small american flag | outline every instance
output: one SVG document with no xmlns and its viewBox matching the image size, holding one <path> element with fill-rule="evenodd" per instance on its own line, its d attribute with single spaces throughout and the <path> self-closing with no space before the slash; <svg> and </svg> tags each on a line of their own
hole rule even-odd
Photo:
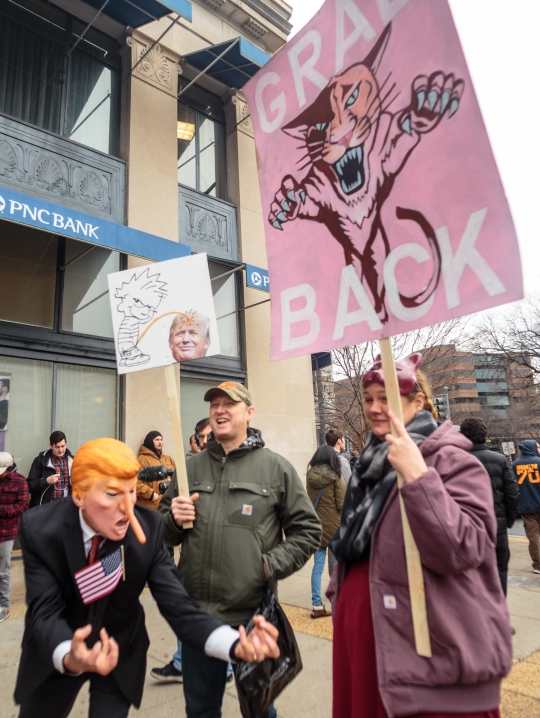
<svg viewBox="0 0 540 718">
<path fill-rule="evenodd" d="M 74 576 L 84 604 L 87 605 L 111 593 L 116 588 L 122 577 L 123 571 L 121 549 L 119 548 L 112 553 L 84 568 L 76 572 Z"/>
</svg>

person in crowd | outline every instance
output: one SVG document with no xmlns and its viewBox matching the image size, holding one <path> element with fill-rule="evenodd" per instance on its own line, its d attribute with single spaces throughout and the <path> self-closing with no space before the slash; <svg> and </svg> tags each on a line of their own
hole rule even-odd
<svg viewBox="0 0 540 718">
<path fill-rule="evenodd" d="M 249 426 L 255 412 L 250 393 L 243 385 L 233 382 L 225 382 L 206 391 L 204 399 L 210 403 L 210 424 L 212 432 L 206 449 L 186 462 L 191 497 L 179 496 L 175 475 L 158 509 L 165 517 L 165 542 L 171 545 L 182 545 L 178 573 L 193 602 L 232 627 L 247 622 L 260 604 L 268 584 L 274 592 L 277 582 L 301 568 L 320 545 L 321 526 L 301 481 L 292 465 L 284 458 L 265 448 L 261 433 Z M 182 664 L 186 710 L 188 718 L 219 718 L 226 682 L 227 662 L 211 660 L 188 645 L 182 644 Z M 276 712 L 273 705 L 262 718 L 275 718 Z M 193 528 L 183 530 L 184 522 L 193 522 Z"/>
<path fill-rule="evenodd" d="M 182 645 L 180 640 L 177 641 L 177 649 L 169 663 L 164 666 L 153 668 L 150 673 L 155 680 L 168 683 L 173 682 L 177 682 L 181 683 L 183 681 L 182 666 Z M 195 432 L 191 438 L 195 438 L 196 444 L 196 451 L 190 452 L 186 455 L 186 459 L 206 449 L 208 436 L 211 432 L 210 421 L 208 417 L 198 421 L 195 427 Z M 233 671 L 232 666 L 229 662 L 227 672 L 227 682 L 230 683 L 233 679 Z M 172 552 L 172 547 L 169 547 Z"/>
<path fill-rule="evenodd" d="M 200 452 L 201 450 L 199 447 L 197 440 L 196 434 L 194 434 L 190 436 L 189 441 L 190 450 L 186 453 L 186 458 L 189 458 L 194 455 Z"/>
<path fill-rule="evenodd" d="M 332 599 L 335 613 L 333 651 L 333 718 L 386 718 L 390 716 L 433 718 L 499 718 L 499 683 L 513 665 L 509 615 L 497 570 L 495 551 L 497 529 L 490 480 L 485 468 L 470 452 L 472 443 L 448 422 L 438 425 L 429 382 L 419 369 L 420 353 L 396 362 L 404 425 L 388 408 L 383 371 L 379 360 L 363 375 L 364 409 L 371 431 L 349 485 L 344 504 L 340 527 L 329 545 L 338 560 L 327 594 Z M 400 509 L 400 495 L 422 564 L 432 656 L 428 659 L 416 653 Z M 400 473 L 404 482 L 398 493 L 396 473 Z M 392 423 L 398 436 L 390 434 Z"/>
<path fill-rule="evenodd" d="M 212 431 L 209 417 L 205 417 L 197 422 L 195 429 L 195 434 L 197 441 L 198 446 L 201 451 L 207 449 L 208 438 Z"/>
<path fill-rule="evenodd" d="M 160 611 L 176 634 L 193 650 L 214 658 L 253 661 L 279 655 L 276 629 L 262 620 L 257 620 L 255 633 L 246 638 L 243 628 L 238 633 L 194 606 L 180 581 L 163 542 L 163 519 L 157 512 L 135 505 L 137 476 L 140 466 L 135 455 L 127 445 L 114 439 L 96 439 L 85 444 L 76 452 L 72 468 L 73 494 L 54 506 L 48 505 L 22 515 L 21 533 L 28 606 L 14 700 L 21 705 L 19 718 L 67 718 L 83 684 L 90 680 L 89 717 L 126 718 L 132 704 L 139 708 L 142 698 L 149 641 L 140 597 L 147 583 Z"/>
<path fill-rule="evenodd" d="M 492 487 L 494 506 L 497 523 L 497 534 L 496 551 L 498 571 L 504 594 L 507 595 L 508 568 L 510 557 L 510 552 L 508 540 L 508 528 L 512 527 L 517 516 L 519 500 L 519 489 L 509 461 L 504 455 L 490 449 L 486 442 L 488 430 L 486 425 L 481 419 L 470 417 L 461 422 L 460 432 L 473 443 L 471 454 L 477 458 L 485 467 L 490 477 Z"/>
<path fill-rule="evenodd" d="M 351 458 L 349 464 L 350 462 L 351 473 L 354 469 L 354 465 L 355 466 L 358 460 L 359 456 L 359 451 L 354 449 L 351 453 Z"/>
<path fill-rule="evenodd" d="M 341 513 L 346 490 L 346 484 L 341 474 L 341 465 L 340 458 L 334 449 L 327 445 L 323 445 L 317 449 L 308 466 L 306 481 L 308 495 L 312 502 L 322 526 L 322 534 L 321 545 L 314 555 L 314 564 L 311 577 L 312 607 L 311 618 L 315 619 L 331 615 L 326 610 L 322 601 L 321 590 L 322 576 L 325 564 L 328 543 L 340 525 Z M 335 560 L 331 550 L 328 550 L 328 564 L 330 577 L 332 576 Z"/>
<path fill-rule="evenodd" d="M 30 508 L 44 504 L 58 501 L 71 493 L 71 468 L 73 457 L 68 448 L 66 436 L 64 432 L 57 430 L 50 435 L 49 442 L 49 449 L 41 452 L 33 461 L 28 476 L 28 483 L 30 494 Z"/>
<path fill-rule="evenodd" d="M 522 518 L 525 530 L 529 543 L 529 551 L 532 562 L 533 573 L 540 574 L 540 451 L 538 443 L 534 440 L 524 440 L 519 444 L 520 458 L 513 462 L 512 467 L 515 473 L 519 487 L 519 513 Z"/>
<path fill-rule="evenodd" d="M 19 523 L 22 515 L 29 505 L 29 493 L 26 478 L 18 472 L 13 456 L 7 452 L 0 452 L 0 623 L 8 618 L 9 613 L 11 590 L 11 578 L 10 563 L 14 542 L 17 537 Z"/>
<path fill-rule="evenodd" d="M 169 339 L 169 346 L 173 357 L 176 362 L 181 362 L 193 360 L 205 357 L 211 342 L 210 335 L 210 322 L 208 317 L 196 312 L 189 312 L 185 314 L 179 314 L 175 316 L 170 328 Z"/>
<path fill-rule="evenodd" d="M 148 433 L 139 449 L 138 458 L 139 464 L 141 469 L 151 466 L 158 466 L 162 465 L 169 469 L 173 470 L 176 468 L 174 459 L 170 456 L 163 453 L 163 437 L 160 431 L 155 430 Z M 162 497 L 162 493 L 161 485 L 167 482 L 161 481 L 156 481 L 149 483 L 138 481 L 136 489 L 138 503 L 149 508 L 156 510 Z"/>
<path fill-rule="evenodd" d="M 346 449 L 345 438 L 343 433 L 335 429 L 330 429 L 325 436 L 325 440 L 327 445 L 333 448 L 338 455 L 341 465 L 341 474 L 347 484 L 351 476 L 351 466 L 345 457 L 340 454 Z"/>
</svg>

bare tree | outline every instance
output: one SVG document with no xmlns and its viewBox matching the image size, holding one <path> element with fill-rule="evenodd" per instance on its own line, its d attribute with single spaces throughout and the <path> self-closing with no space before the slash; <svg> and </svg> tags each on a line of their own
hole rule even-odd
<svg viewBox="0 0 540 718">
<path fill-rule="evenodd" d="M 325 374 L 325 381 L 324 395 L 332 399 L 325 404 L 325 417 L 327 426 L 337 428 L 348 436 L 354 448 L 361 449 L 370 431 L 363 412 L 363 399 L 362 376 L 373 363 L 379 352 L 379 342 L 369 342 L 363 344 L 341 348 L 333 351 L 333 371 Z M 453 356 L 455 345 L 464 339 L 467 322 L 467 317 L 435 325 L 393 337 L 392 341 L 394 354 L 398 359 L 417 351 L 425 353 L 422 367 L 429 376 L 437 370 L 441 372 L 448 368 Z"/>
<path fill-rule="evenodd" d="M 485 316 L 477 326 L 474 336 L 469 341 L 472 350 L 478 352 L 496 353 L 502 355 L 508 361 L 519 364 L 529 370 L 528 375 L 534 384 L 540 383 L 540 298 L 530 296 L 513 305 L 511 309 L 503 315 L 491 313 Z"/>
</svg>

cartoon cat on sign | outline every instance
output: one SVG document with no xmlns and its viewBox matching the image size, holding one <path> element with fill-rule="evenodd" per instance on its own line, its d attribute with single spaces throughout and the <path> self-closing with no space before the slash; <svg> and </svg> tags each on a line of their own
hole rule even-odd
<svg viewBox="0 0 540 718">
<path fill-rule="evenodd" d="M 412 83 L 412 95 L 409 105 L 395 112 L 388 110 L 394 99 L 395 84 L 385 88 L 389 78 L 379 85 L 376 75 L 391 34 L 389 24 L 367 57 L 331 79 L 312 105 L 282 129 L 287 134 L 305 142 L 307 174 L 302 178 L 292 174 L 285 176 L 270 208 L 269 222 L 278 231 L 284 224 L 298 219 L 311 220 L 325 225 L 344 250 L 346 264 L 353 264 L 381 321 L 388 321 L 383 276 L 384 262 L 390 252 L 390 243 L 381 218 L 382 206 L 390 195 L 396 178 L 403 169 L 409 157 L 424 135 L 434 130 L 447 115 L 448 120 L 457 112 L 464 89 L 464 82 L 440 71 L 427 76 L 417 76 Z M 405 307 L 416 307 L 426 302 L 436 289 L 440 274 L 440 251 L 435 233 L 427 219 L 418 211 L 396 207 L 396 214 L 399 219 L 415 221 L 424 233 L 432 253 L 433 269 L 430 281 L 415 297 L 399 297 Z"/>
</svg>

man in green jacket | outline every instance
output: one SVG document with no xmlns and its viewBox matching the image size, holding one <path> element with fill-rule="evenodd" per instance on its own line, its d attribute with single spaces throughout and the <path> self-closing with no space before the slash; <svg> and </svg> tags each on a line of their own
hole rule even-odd
<svg viewBox="0 0 540 718">
<path fill-rule="evenodd" d="M 250 394 L 242 384 L 225 382 L 205 392 L 204 400 L 210 402 L 210 423 L 212 430 L 207 450 L 190 458 L 187 468 L 191 497 L 179 497 L 175 474 L 159 508 L 165 519 L 165 542 L 169 545 L 183 545 L 178 573 L 191 599 L 197 606 L 231 626 L 246 624 L 262 599 L 267 583 L 276 592 L 278 582 L 301 568 L 320 545 L 321 535 L 320 523 L 296 471 L 287 460 L 265 448 L 260 432 L 248 426 L 255 412 Z M 228 663 L 207 656 L 183 644 L 182 661 L 187 718 L 220 718 Z M 276 712 L 273 706 L 263 718 L 275 718 Z M 183 530 L 182 524 L 192 521 L 193 529 Z"/>
</svg>

